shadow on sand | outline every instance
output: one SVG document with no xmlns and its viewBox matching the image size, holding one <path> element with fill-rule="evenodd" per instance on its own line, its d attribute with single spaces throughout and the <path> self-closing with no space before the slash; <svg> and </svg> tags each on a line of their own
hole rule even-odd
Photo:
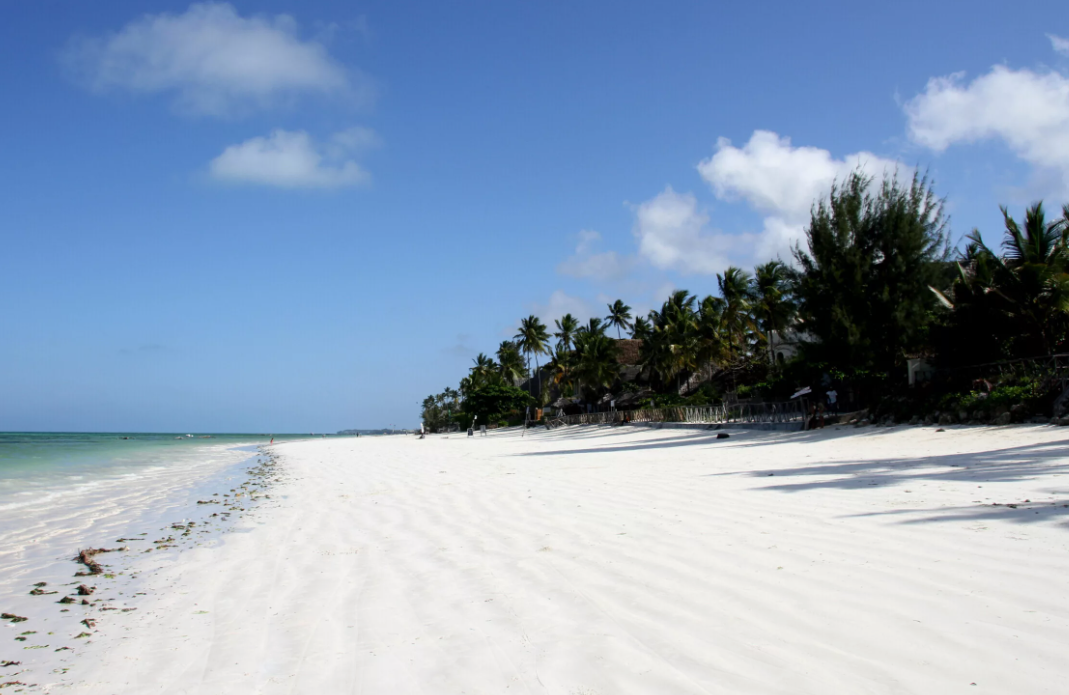
<svg viewBox="0 0 1069 695">
<path fill-rule="evenodd" d="M 981 486 L 985 484 L 1040 479 L 1057 484 L 1057 476 L 1066 476 L 1065 483 L 1037 491 L 1035 499 L 993 499 L 989 501 L 976 500 L 973 505 L 888 510 L 857 515 L 900 517 L 903 524 L 1002 519 L 1018 523 L 1032 523 L 1065 519 L 1060 525 L 1069 528 L 1069 438 L 1056 441 L 1011 447 L 990 451 L 948 454 L 916 458 L 888 458 L 863 461 L 841 461 L 777 469 L 773 471 L 748 471 L 747 476 L 786 478 L 783 482 L 762 486 L 760 490 L 793 493 L 816 489 L 858 490 L 897 485 L 906 486 L 929 482 L 969 483 Z M 977 497 L 998 494 L 997 490 L 978 491 Z"/>
</svg>

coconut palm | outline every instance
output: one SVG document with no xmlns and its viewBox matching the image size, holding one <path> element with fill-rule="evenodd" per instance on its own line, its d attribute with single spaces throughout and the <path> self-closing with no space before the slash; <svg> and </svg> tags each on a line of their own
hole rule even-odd
<svg viewBox="0 0 1069 695">
<path fill-rule="evenodd" d="M 649 316 L 650 329 L 646 334 L 640 354 L 640 362 L 652 375 L 656 374 L 662 383 L 667 384 L 672 378 L 681 377 L 683 372 L 696 369 L 699 351 L 699 341 L 697 319 L 694 309 L 695 297 L 686 290 L 677 290 L 663 303 L 660 311 L 650 311 Z"/>
<path fill-rule="evenodd" d="M 483 353 L 479 353 L 477 357 L 472 360 L 476 364 L 470 369 L 473 389 L 486 385 L 491 377 L 497 370 L 497 366 L 492 359 L 487 356 Z"/>
<path fill-rule="evenodd" d="M 725 303 L 723 299 L 709 295 L 702 300 L 697 313 L 697 333 L 698 339 L 697 358 L 700 363 L 720 365 L 730 360 L 730 351 L 729 340 L 723 328 L 723 311 Z"/>
<path fill-rule="evenodd" d="M 529 371 L 531 355 L 535 355 L 536 373 L 539 369 L 538 355 L 545 354 L 548 348 L 549 335 L 546 327 L 537 316 L 531 315 L 521 321 L 521 325 L 515 337 L 517 339 L 519 348 L 527 356 L 527 366 Z M 539 390 L 541 393 L 541 384 L 539 380 Z"/>
<path fill-rule="evenodd" d="M 1064 334 L 1066 326 L 1066 314 L 1069 310 L 1069 249 L 1066 245 L 1069 223 L 1069 209 L 1065 210 L 1065 218 L 1050 223 L 1046 222 L 1042 203 L 1036 203 L 1027 210 L 1023 230 L 1009 214 L 1006 208 L 1002 208 L 1006 227 L 1003 243 L 1003 258 L 993 255 L 995 263 L 994 282 L 1000 293 L 1006 300 L 1006 312 L 1021 323 L 1023 330 L 1038 339 L 1041 351 L 1049 353 L 1058 337 Z"/>
<path fill-rule="evenodd" d="M 737 359 L 744 351 L 749 333 L 755 331 L 756 327 L 750 315 L 750 286 L 751 278 L 747 272 L 734 266 L 729 266 L 722 275 L 717 273 L 717 284 L 724 303 L 721 314 L 721 324 L 728 338 L 733 356 Z"/>
<path fill-rule="evenodd" d="M 770 362 L 775 363 L 772 354 L 773 348 L 771 335 L 775 332 L 781 335 L 789 325 L 795 310 L 791 296 L 790 279 L 790 272 L 786 265 L 776 259 L 756 267 L 750 290 L 753 313 L 768 345 Z"/>
<path fill-rule="evenodd" d="M 635 318 L 632 327 L 632 331 L 631 335 L 632 339 L 644 340 L 650 333 L 651 329 L 651 325 L 648 319 L 640 316 Z"/>
<path fill-rule="evenodd" d="M 1041 203 L 1036 203 L 1026 211 L 1023 228 L 1002 208 L 1005 226 L 1001 257 L 986 245 L 977 229 L 966 236 L 967 245 L 956 265 L 956 277 L 947 295 L 931 287 L 943 305 L 953 311 L 948 319 L 956 338 L 948 351 L 982 355 L 987 359 L 997 358 L 1012 345 L 1011 353 L 1049 353 L 1065 335 L 1069 305 L 1069 206 L 1062 210 L 1064 218 L 1048 223 Z"/>
<path fill-rule="evenodd" d="M 575 376 L 590 393 L 592 398 L 596 398 L 599 390 L 611 387 L 619 375 L 621 367 L 617 359 L 617 346 L 615 341 L 599 332 L 587 330 L 578 335 L 575 342 Z"/>
<path fill-rule="evenodd" d="M 503 341 L 498 348 L 497 355 L 500 376 L 511 385 L 515 385 L 523 376 L 524 363 L 518 347 L 514 341 Z"/>
<path fill-rule="evenodd" d="M 588 334 L 605 335 L 608 326 L 602 322 L 602 319 L 595 317 L 589 319 L 587 324 L 578 328 L 575 335 L 584 334 Z"/>
<path fill-rule="evenodd" d="M 626 304 L 622 300 L 618 299 L 612 304 L 608 304 L 609 314 L 605 319 L 610 326 L 615 326 L 618 331 L 618 339 L 621 338 L 621 328 L 625 329 L 629 329 L 631 325 L 631 307 Z"/>
<path fill-rule="evenodd" d="M 576 331 L 579 327 L 579 322 L 573 315 L 567 313 L 560 319 L 555 320 L 555 323 L 557 331 L 552 336 L 558 339 L 558 349 L 562 348 L 566 351 L 570 350 Z"/>
</svg>

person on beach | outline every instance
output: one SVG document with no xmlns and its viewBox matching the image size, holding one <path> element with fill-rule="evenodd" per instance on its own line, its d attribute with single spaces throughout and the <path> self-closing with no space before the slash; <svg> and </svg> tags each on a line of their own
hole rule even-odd
<svg viewBox="0 0 1069 695">
<path fill-rule="evenodd" d="M 826 393 L 827 399 L 827 406 L 828 411 L 836 414 L 838 413 L 837 392 L 834 388 L 830 388 Z"/>
</svg>

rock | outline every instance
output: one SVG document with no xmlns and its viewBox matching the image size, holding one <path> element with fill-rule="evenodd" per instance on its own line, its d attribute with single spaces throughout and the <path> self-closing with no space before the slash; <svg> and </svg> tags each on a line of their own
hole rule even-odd
<svg viewBox="0 0 1069 695">
<path fill-rule="evenodd" d="M 1009 412 L 1003 412 L 992 420 L 992 424 L 998 426 L 1002 426 L 1009 425 L 1011 421 L 1011 416 Z"/>
<path fill-rule="evenodd" d="M 940 425 L 949 425 L 954 424 L 954 417 L 949 413 L 943 413 L 939 416 L 938 423 Z"/>
<path fill-rule="evenodd" d="M 963 410 L 959 410 L 957 414 L 957 418 L 959 422 L 964 422 L 968 420 L 968 415 L 967 411 Z"/>
<path fill-rule="evenodd" d="M 934 422 L 933 417 L 931 415 L 925 416 L 922 422 L 923 426 L 930 426 L 935 423 Z"/>
<path fill-rule="evenodd" d="M 65 604 L 70 604 L 76 602 L 74 601 L 76 600 L 69 596 L 64 597 L 58 601 L 58 603 Z"/>
<path fill-rule="evenodd" d="M 716 438 L 719 440 L 720 439 L 726 439 L 730 437 L 731 436 L 727 433 L 722 432 L 718 433 Z"/>
<path fill-rule="evenodd" d="M 0 619 L 4 620 L 8 620 L 14 623 L 23 622 L 29 619 L 24 617 L 9 613 L 0 613 Z"/>
<path fill-rule="evenodd" d="M 911 426 L 916 426 L 922 423 L 918 416 L 914 415 L 907 423 Z"/>
<path fill-rule="evenodd" d="M 945 432 L 946 430 L 942 428 L 940 428 L 935 431 L 937 432 Z"/>
<path fill-rule="evenodd" d="M 1060 426 L 1069 426 L 1069 416 L 1065 416 L 1065 417 L 1058 418 L 1057 424 Z"/>
<path fill-rule="evenodd" d="M 78 595 L 85 596 L 91 595 L 94 591 L 96 587 L 89 587 L 85 584 L 81 584 L 77 589 Z"/>
</svg>

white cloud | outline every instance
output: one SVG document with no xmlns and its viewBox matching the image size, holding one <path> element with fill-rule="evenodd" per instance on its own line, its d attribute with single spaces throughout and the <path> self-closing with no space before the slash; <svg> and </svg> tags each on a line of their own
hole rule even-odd
<svg viewBox="0 0 1069 695">
<path fill-rule="evenodd" d="M 1047 34 L 1052 44 L 1052 48 L 1057 52 L 1064 55 L 1069 56 L 1069 39 L 1064 38 L 1051 34 Z"/>
<path fill-rule="evenodd" d="M 639 254 L 657 268 L 677 270 L 685 274 L 711 274 L 721 271 L 731 263 L 731 257 L 753 245 L 752 234 L 728 235 L 708 228 L 708 215 L 698 210 L 696 198 L 691 194 L 678 194 L 669 186 L 660 194 L 636 207 L 633 233 L 639 244 Z"/>
<path fill-rule="evenodd" d="M 176 92 L 178 108 L 191 113 L 228 116 L 251 107 L 263 107 L 299 93 L 352 96 L 368 87 L 354 85 L 353 76 L 329 56 L 323 43 L 298 38 L 296 23 L 289 15 L 241 17 L 230 4 L 194 4 L 183 14 L 164 13 L 144 16 L 105 37 L 72 39 L 64 55 L 64 62 L 95 91 L 121 88 L 140 93 Z"/>
<path fill-rule="evenodd" d="M 210 176 L 222 182 L 266 185 L 287 188 L 332 188 L 364 184 L 370 180 L 370 175 L 354 160 L 347 158 L 366 145 L 368 134 L 362 134 L 353 139 L 351 130 L 336 135 L 325 147 L 319 147 L 305 131 L 274 130 L 269 137 L 256 137 L 236 145 L 229 146 L 209 164 Z"/>
<path fill-rule="evenodd" d="M 1069 195 L 1069 78 L 1056 72 L 1038 73 L 1027 69 L 1013 70 L 1004 66 L 994 66 L 991 71 L 965 84 L 961 73 L 929 79 L 925 92 L 916 96 L 905 105 L 909 136 L 915 142 L 938 152 L 958 143 L 973 143 L 986 140 L 1001 140 L 1021 159 L 1048 173 L 1054 173 L 1060 178 L 1065 192 Z M 1051 37 L 1055 49 L 1061 50 L 1058 37 Z"/>
<path fill-rule="evenodd" d="M 859 152 L 836 160 L 828 150 L 807 146 L 793 147 L 789 137 L 781 137 L 774 132 L 757 130 L 742 148 L 733 146 L 725 137 L 718 140 L 716 153 L 698 164 L 698 171 L 720 199 L 730 201 L 742 199 L 757 211 L 766 214 L 763 231 L 753 240 L 755 259 L 781 258 L 788 261 L 791 257 L 790 250 L 794 243 L 802 240 L 812 205 L 828 194 L 834 181 L 843 181 L 856 168 L 878 180 L 891 175 L 912 175 L 912 170 L 904 167 L 898 162 L 867 152 Z"/>
<path fill-rule="evenodd" d="M 557 266 L 558 273 L 578 278 L 587 278 L 599 281 L 609 281 L 621 279 L 630 271 L 634 264 L 633 258 L 618 255 L 615 251 L 597 253 L 593 251 L 602 237 L 597 231 L 584 230 L 579 233 L 579 240 L 574 254 Z"/>
</svg>

